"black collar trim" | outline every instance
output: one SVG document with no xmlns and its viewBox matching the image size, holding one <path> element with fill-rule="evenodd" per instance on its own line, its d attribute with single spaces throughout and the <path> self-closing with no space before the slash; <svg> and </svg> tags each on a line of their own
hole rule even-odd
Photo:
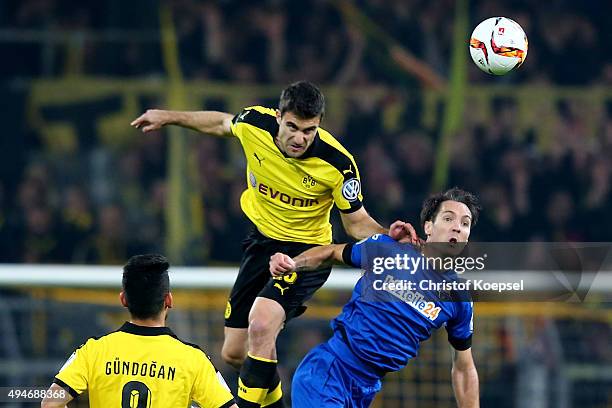
<svg viewBox="0 0 612 408">
<path fill-rule="evenodd" d="M 288 155 L 284 152 L 276 145 L 276 141 L 274 140 L 276 136 L 273 136 L 273 142 L 278 151 L 286 158 L 299 160 L 308 158 L 313 157 L 317 157 L 318 147 L 322 142 L 320 138 L 319 132 L 317 132 L 315 136 L 313 141 L 306 151 L 300 156 L 295 158 Z"/>
<path fill-rule="evenodd" d="M 166 327 L 152 327 L 136 325 L 129 322 L 125 322 L 119 329 L 118 331 L 125 332 L 131 334 L 143 336 L 151 336 L 168 335 L 175 338 L 177 337 L 170 328 Z"/>
<path fill-rule="evenodd" d="M 316 154 L 318 150 L 318 146 L 321 142 L 320 137 L 318 130 L 317 132 L 312 143 L 309 147 L 299 159 L 305 159 L 311 157 L 316 157 Z"/>
</svg>

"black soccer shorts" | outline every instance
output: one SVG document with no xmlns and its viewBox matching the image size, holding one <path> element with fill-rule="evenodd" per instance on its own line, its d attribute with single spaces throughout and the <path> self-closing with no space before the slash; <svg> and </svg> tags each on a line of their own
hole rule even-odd
<svg viewBox="0 0 612 408">
<path fill-rule="evenodd" d="M 269 271 L 269 260 L 274 253 L 279 252 L 295 257 L 310 248 L 318 245 L 312 244 L 280 241 L 265 237 L 253 225 L 253 229 L 243 242 L 243 254 L 238 275 L 231 292 L 226 306 L 225 317 L 225 326 L 235 328 L 247 328 L 249 312 L 257 296 L 276 300 L 284 308 L 286 315 L 286 322 L 292 318 L 301 315 L 306 309 L 304 303 L 312 297 L 315 291 L 325 283 L 331 271 L 331 267 L 309 272 L 291 273 L 280 278 L 273 278 Z"/>
</svg>

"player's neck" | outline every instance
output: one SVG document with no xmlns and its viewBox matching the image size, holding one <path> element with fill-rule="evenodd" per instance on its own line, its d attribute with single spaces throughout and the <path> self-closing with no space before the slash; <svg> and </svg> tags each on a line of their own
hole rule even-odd
<svg viewBox="0 0 612 408">
<path fill-rule="evenodd" d="M 283 153 L 283 155 L 287 155 L 287 154 L 278 140 L 278 135 L 277 135 L 273 137 L 273 140 L 276 146 L 281 153 Z"/>
<path fill-rule="evenodd" d="M 428 239 L 423 246 L 422 244 L 421 251 L 421 253 L 427 258 L 434 258 L 439 256 L 439 254 L 435 251 L 434 247 Z"/>
<path fill-rule="evenodd" d="M 153 318 L 141 319 L 140 319 L 132 317 L 131 316 L 130 323 L 140 326 L 151 327 L 164 327 L 166 326 L 165 321 L 165 314 Z"/>
</svg>

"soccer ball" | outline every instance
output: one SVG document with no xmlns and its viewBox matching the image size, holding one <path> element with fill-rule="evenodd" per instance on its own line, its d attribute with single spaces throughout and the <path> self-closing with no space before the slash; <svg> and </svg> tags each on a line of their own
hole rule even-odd
<svg viewBox="0 0 612 408">
<path fill-rule="evenodd" d="M 495 75 L 503 75 L 520 66 L 524 61 L 526 57 L 528 48 L 528 41 L 525 33 L 518 23 L 506 17 L 492 17 L 481 22 L 474 30 L 470 39 L 470 53 L 474 63 L 483 71 Z"/>
</svg>

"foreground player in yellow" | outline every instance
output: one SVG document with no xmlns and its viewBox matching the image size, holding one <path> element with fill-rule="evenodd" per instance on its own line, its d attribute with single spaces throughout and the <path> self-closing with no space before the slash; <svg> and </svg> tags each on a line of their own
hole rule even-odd
<svg viewBox="0 0 612 408">
<path fill-rule="evenodd" d="M 212 364 L 209 358 L 198 346 L 181 341 L 165 324 L 168 311 L 174 304 L 170 291 L 168 272 L 169 265 L 165 257 L 158 255 L 139 255 L 131 258 L 124 267 L 123 278 L 123 289 L 120 295 L 121 304 L 129 309 L 131 319 L 116 331 L 101 337 L 90 339 L 75 351 L 60 370 L 49 390 L 48 395 L 65 395 L 65 398 L 47 398 L 41 403 L 42 408 L 64 407 L 72 399 L 87 390 L 89 394 L 89 403 L 92 408 L 120 407 L 124 408 L 186 408 L 193 401 L 203 408 L 237 408 L 234 399 L 221 375 Z"/>
<path fill-rule="evenodd" d="M 268 258 L 277 251 L 294 256 L 312 247 L 332 243 L 332 231 L 329 219 L 332 206 L 338 207 L 345 230 L 353 238 L 362 239 L 377 233 L 387 233 L 397 240 L 408 235 L 416 238 L 416 234 L 410 225 L 397 220 L 388 231 L 370 217 L 363 206 L 359 173 L 353 157 L 330 133 L 319 127 L 324 114 L 325 103 L 322 93 L 311 83 L 303 81 L 289 85 L 281 94 L 278 110 L 253 105 L 236 115 L 214 111 L 186 112 L 149 110 L 130 124 L 144 132 L 156 130 L 166 125 L 176 125 L 219 137 L 235 137 L 241 142 L 247 163 L 247 188 L 241 196 L 241 208 L 255 226 L 243 245 L 244 251 L 238 276 L 230 295 L 225 314 L 225 339 L 222 352 L 224 360 L 240 370 L 237 402 L 241 408 L 267 407 L 272 408 L 282 407 L 282 392 L 277 370 L 276 339 L 285 322 L 305 312 L 304 304 L 328 278 L 331 266 L 303 275 L 294 273 L 273 280 L 268 273 Z"/>
</svg>

